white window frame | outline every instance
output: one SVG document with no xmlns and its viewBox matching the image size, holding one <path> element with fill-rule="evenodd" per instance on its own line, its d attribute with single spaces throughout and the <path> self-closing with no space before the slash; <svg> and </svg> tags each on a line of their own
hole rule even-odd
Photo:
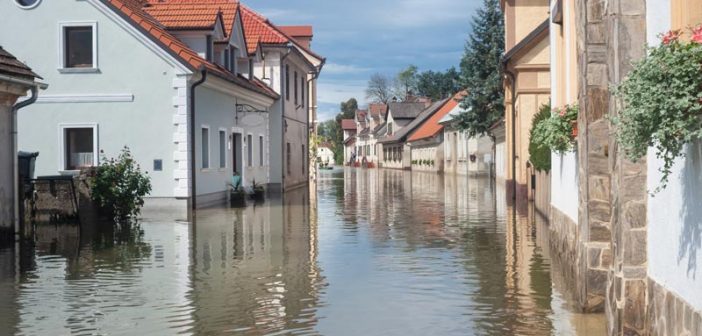
<svg viewBox="0 0 702 336">
<path fill-rule="evenodd" d="M 226 128 L 219 128 L 218 133 L 218 138 L 219 149 L 218 156 L 219 160 L 218 164 L 218 168 L 222 171 L 226 170 L 229 166 L 228 161 L 229 142 Z M 224 154 L 223 160 L 224 158 L 224 166 L 221 165 L 222 160 L 222 145 L 225 147 L 223 152 Z M 221 135 L 224 134 L 224 142 L 223 145 L 221 141 Z"/>
<path fill-rule="evenodd" d="M 79 171 L 77 170 L 70 170 L 66 168 L 66 164 L 65 155 L 66 157 L 65 135 L 66 129 L 83 128 L 93 128 L 93 158 L 94 166 L 99 166 L 99 154 L 98 150 L 99 146 L 99 132 L 98 123 L 87 122 L 85 123 L 60 123 L 58 126 L 59 147 L 58 160 L 58 172 L 62 174 L 72 174 Z"/>
<path fill-rule="evenodd" d="M 98 57 L 98 43 L 97 38 L 98 32 L 97 21 L 71 21 L 69 22 L 59 22 L 58 27 L 58 48 L 57 52 L 58 62 L 58 71 L 61 73 L 90 73 L 99 72 Z M 93 59 L 93 63 L 91 68 L 67 68 L 65 64 L 65 28 L 74 27 L 86 27 L 88 26 L 92 27 L 92 45 L 93 49 L 92 53 Z"/>
<path fill-rule="evenodd" d="M 253 133 L 247 133 L 246 136 L 246 163 L 245 167 L 248 168 L 253 168 L 254 166 L 254 162 L 255 155 L 253 143 L 254 141 L 254 137 Z"/>
<path fill-rule="evenodd" d="M 211 142 L 211 134 L 210 129 L 211 129 L 209 125 L 201 125 L 200 130 L 201 130 L 200 135 L 200 151 L 201 167 L 200 165 L 201 171 L 205 172 L 211 170 L 211 147 L 212 149 Z M 204 129 L 207 129 L 207 145 L 208 143 L 207 150 L 207 167 L 204 167 L 204 163 L 203 156 L 204 151 L 202 149 L 203 145 L 202 141 L 203 139 L 202 134 Z"/>
</svg>

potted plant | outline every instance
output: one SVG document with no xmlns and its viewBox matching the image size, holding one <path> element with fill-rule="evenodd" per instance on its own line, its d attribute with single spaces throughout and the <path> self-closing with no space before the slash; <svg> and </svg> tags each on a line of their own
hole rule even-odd
<svg viewBox="0 0 702 336">
<path fill-rule="evenodd" d="M 616 89 L 615 94 L 621 99 L 622 107 L 617 116 L 612 118 L 618 142 L 627 158 L 635 162 L 647 155 L 649 147 L 654 147 L 657 157 L 663 161 L 660 184 L 653 192 L 656 193 L 666 187 L 673 166 L 677 158 L 685 155 L 686 145 L 702 139 L 702 25 L 691 30 L 689 42 L 680 39 L 682 34 L 680 30 L 671 31 L 660 37 L 662 41 L 658 46 L 649 48 L 645 56 L 633 65 L 632 70 Z"/>
<path fill-rule="evenodd" d="M 236 173 L 235 172 L 232 178 L 232 182 L 229 184 L 230 190 L 230 207 L 246 207 L 246 194 L 241 184 L 241 176 Z"/>
<path fill-rule="evenodd" d="M 252 187 L 252 191 L 251 198 L 258 201 L 263 200 L 265 196 L 265 189 L 262 184 L 258 184 L 255 180 L 253 180 Z"/>
<path fill-rule="evenodd" d="M 575 105 L 566 105 L 560 108 L 553 109 L 553 114 L 549 109 L 550 116 L 533 125 L 533 130 L 530 134 L 530 140 L 535 146 L 539 147 L 548 148 L 553 151 L 561 154 L 575 150 L 575 143 L 577 132 L 577 119 L 579 108 Z M 542 111 L 545 109 L 542 106 Z"/>
</svg>

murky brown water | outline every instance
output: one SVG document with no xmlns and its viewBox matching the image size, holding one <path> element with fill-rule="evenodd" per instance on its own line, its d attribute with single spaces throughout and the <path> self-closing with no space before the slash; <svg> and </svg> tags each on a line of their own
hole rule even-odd
<svg viewBox="0 0 702 336">
<path fill-rule="evenodd" d="M 527 215 L 514 217 L 504 201 L 504 190 L 483 179 L 451 178 L 430 174 L 389 171 L 340 170 L 322 173 L 316 194 L 299 191 L 245 210 L 212 209 L 199 212 L 195 225 L 149 218 L 141 226 L 143 234 L 107 232 L 74 226 L 41 226 L 36 229 L 36 247 L 0 249 L 0 334 L 46 335 L 81 334 L 91 335 L 252 334 L 405 335 L 604 335 L 604 321 L 601 316 L 576 314 L 570 309 L 568 288 L 557 268 L 550 264 L 546 224 Z"/>
</svg>

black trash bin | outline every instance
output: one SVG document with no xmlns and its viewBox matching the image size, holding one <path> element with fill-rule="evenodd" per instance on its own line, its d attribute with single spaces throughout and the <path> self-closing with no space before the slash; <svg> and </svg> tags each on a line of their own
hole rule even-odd
<svg viewBox="0 0 702 336">
<path fill-rule="evenodd" d="M 20 182 L 24 183 L 28 180 L 34 179 L 35 161 L 40 152 L 28 152 L 18 151 L 18 173 Z"/>
</svg>

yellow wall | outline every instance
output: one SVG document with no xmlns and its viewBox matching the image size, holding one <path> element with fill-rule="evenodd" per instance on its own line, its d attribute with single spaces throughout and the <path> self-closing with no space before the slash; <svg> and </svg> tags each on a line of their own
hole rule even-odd
<svg viewBox="0 0 702 336">
<path fill-rule="evenodd" d="M 529 34 L 548 17 L 548 0 L 509 0 L 505 2 L 504 14 L 505 12 L 505 50 L 507 51 Z"/>
</svg>

